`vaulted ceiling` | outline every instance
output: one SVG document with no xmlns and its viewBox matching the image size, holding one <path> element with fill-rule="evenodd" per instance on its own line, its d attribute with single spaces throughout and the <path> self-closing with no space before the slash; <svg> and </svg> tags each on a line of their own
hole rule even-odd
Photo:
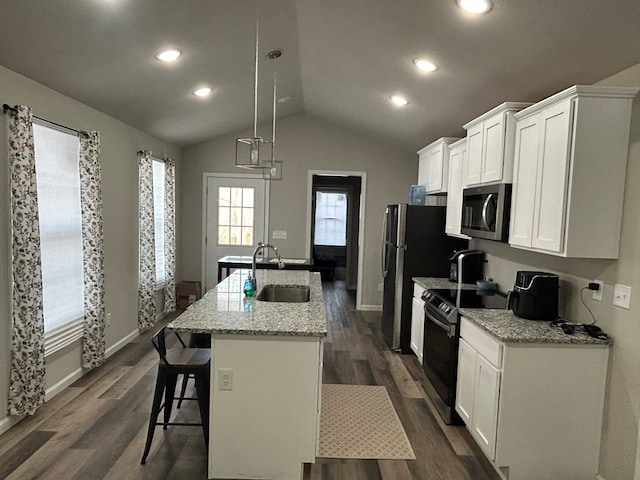
<svg viewBox="0 0 640 480">
<path fill-rule="evenodd" d="M 0 1 L 0 64 L 140 129 L 182 147 L 253 126 L 255 28 L 257 11 L 260 25 L 259 122 L 270 123 L 273 68 L 277 70 L 279 98 L 291 97 L 278 105 L 278 117 L 306 112 L 414 150 L 441 136 L 464 135 L 461 125 L 504 101 L 537 101 L 573 84 L 590 84 L 640 62 L 640 2 L 636 0 L 493 0 L 493 9 L 486 15 L 471 15 L 460 10 L 454 0 L 6 0 Z M 162 64 L 153 57 L 156 52 L 167 46 L 179 48 L 184 54 L 172 64 Z M 418 72 L 411 61 L 422 56 L 438 64 L 439 70 L 427 74 Z M 406 97 L 410 103 L 401 109 L 389 103 L 389 96 L 398 93 Z M 210 86 L 214 93 L 204 100 L 191 93 L 202 84 Z M 284 55 L 275 61 L 266 58 L 267 51 L 281 49 Z"/>
</svg>

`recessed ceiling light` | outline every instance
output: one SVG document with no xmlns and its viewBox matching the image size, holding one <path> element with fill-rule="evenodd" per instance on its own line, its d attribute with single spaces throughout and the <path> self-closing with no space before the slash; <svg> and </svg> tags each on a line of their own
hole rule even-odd
<svg viewBox="0 0 640 480">
<path fill-rule="evenodd" d="M 193 94 L 200 97 L 206 97 L 210 95 L 212 91 L 213 90 L 209 87 L 203 87 L 194 91 Z"/>
<path fill-rule="evenodd" d="M 173 62 L 181 55 L 181 51 L 176 49 L 165 49 L 156 53 L 155 58 L 160 61 L 167 62 Z"/>
<path fill-rule="evenodd" d="M 492 9 L 492 5 L 491 0 L 456 0 L 459 7 L 468 12 L 476 14 L 482 14 L 487 12 Z"/>
<path fill-rule="evenodd" d="M 404 97 L 396 95 L 392 95 L 390 98 L 393 103 L 398 106 L 405 106 L 409 103 L 408 102 Z"/>
<path fill-rule="evenodd" d="M 427 60 L 423 59 L 414 59 L 414 63 L 417 68 L 422 71 L 428 72 L 432 72 L 437 70 L 438 68 L 435 64 Z"/>
</svg>

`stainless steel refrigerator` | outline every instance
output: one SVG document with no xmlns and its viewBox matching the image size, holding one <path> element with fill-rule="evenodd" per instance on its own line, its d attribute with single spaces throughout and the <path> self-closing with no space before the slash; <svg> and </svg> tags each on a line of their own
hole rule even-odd
<svg viewBox="0 0 640 480">
<path fill-rule="evenodd" d="M 453 251 L 468 248 L 468 241 L 445 235 L 445 224 L 446 206 L 416 206 L 404 204 L 387 205 L 384 217 L 382 255 L 382 264 L 384 284 L 383 297 L 382 330 L 384 339 L 392 349 L 401 353 L 410 353 L 411 313 L 413 290 L 412 277 L 449 277 L 449 257 Z"/>
</svg>

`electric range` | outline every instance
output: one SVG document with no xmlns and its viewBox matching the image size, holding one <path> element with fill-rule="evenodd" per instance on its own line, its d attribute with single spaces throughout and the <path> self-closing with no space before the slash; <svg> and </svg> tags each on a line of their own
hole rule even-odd
<svg viewBox="0 0 640 480">
<path fill-rule="evenodd" d="M 423 293 L 422 298 L 425 303 L 425 311 L 423 368 L 429 382 L 425 386 L 437 409 L 447 424 L 461 424 L 461 420 L 455 411 L 455 401 L 459 338 L 459 308 L 483 308 L 506 309 L 507 305 L 507 297 L 500 292 L 490 292 L 474 289 L 462 289 L 455 286 L 445 289 L 428 289 Z"/>
</svg>

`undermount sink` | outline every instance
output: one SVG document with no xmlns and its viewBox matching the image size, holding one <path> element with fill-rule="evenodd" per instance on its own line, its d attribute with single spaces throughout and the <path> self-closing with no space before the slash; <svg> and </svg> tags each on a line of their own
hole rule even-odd
<svg viewBox="0 0 640 480">
<path fill-rule="evenodd" d="M 308 302 L 310 297 L 310 290 L 309 286 L 301 285 L 265 285 L 258 294 L 256 298 L 258 301 L 273 302 L 299 303 Z"/>
</svg>

